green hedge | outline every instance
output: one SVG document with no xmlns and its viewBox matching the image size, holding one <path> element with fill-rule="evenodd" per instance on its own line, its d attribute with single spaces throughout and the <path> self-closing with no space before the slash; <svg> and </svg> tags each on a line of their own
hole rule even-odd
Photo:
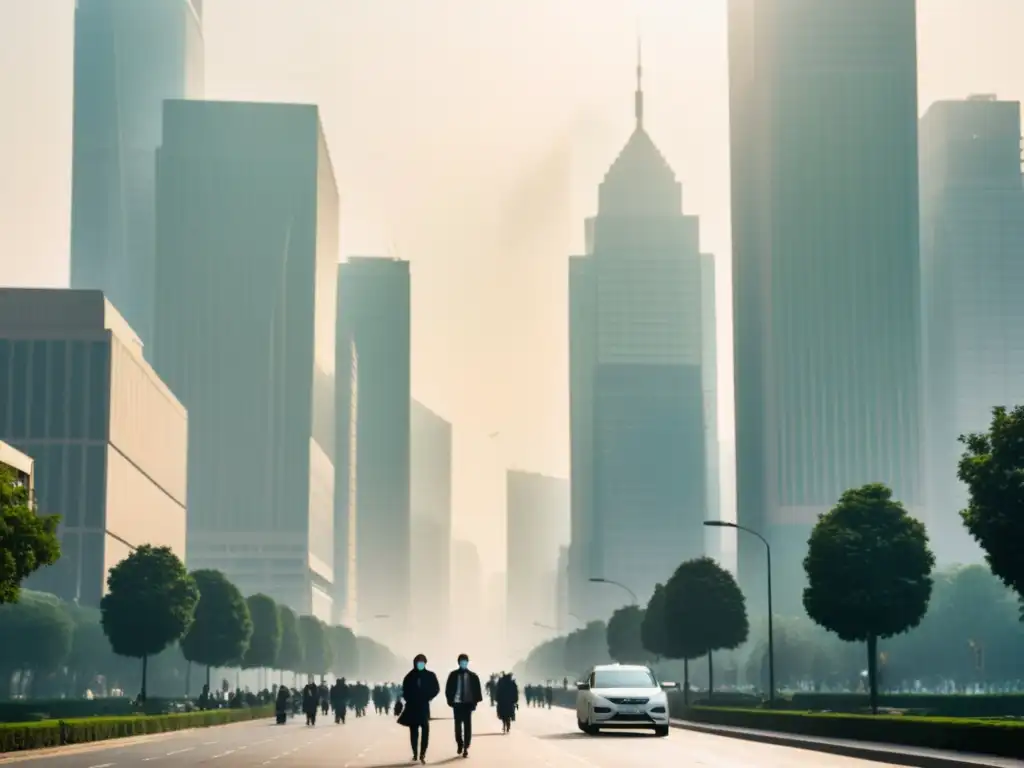
<svg viewBox="0 0 1024 768">
<path fill-rule="evenodd" d="M 1017 758 L 1024 754 L 1024 722 L 957 718 L 840 714 L 729 708 L 691 707 L 684 717 L 691 722 L 766 730 L 813 737 L 870 741 L 913 747 L 975 753 Z"/>
<path fill-rule="evenodd" d="M 213 726 L 259 719 L 273 716 L 273 706 L 255 708 L 225 709 L 177 714 L 117 716 L 0 724 L 0 752 L 7 752 L 92 742 L 125 737 Z"/>
<path fill-rule="evenodd" d="M 977 717 L 1024 716 L 1024 694 L 947 695 L 939 694 L 879 694 L 879 707 L 924 711 L 931 715 L 950 717 Z M 857 712 L 867 709 L 870 705 L 868 696 L 864 694 L 838 693 L 794 693 L 791 697 L 793 708 L 800 710 L 844 712 Z"/>
<path fill-rule="evenodd" d="M 21 700 L 0 702 L 0 723 L 22 723 L 48 720 L 73 719 L 102 716 L 112 717 L 139 714 L 160 714 L 176 711 L 187 704 L 185 699 L 149 699 L 141 709 L 136 706 L 133 698 L 123 697 L 87 699 L 82 698 L 41 700 Z"/>
</svg>

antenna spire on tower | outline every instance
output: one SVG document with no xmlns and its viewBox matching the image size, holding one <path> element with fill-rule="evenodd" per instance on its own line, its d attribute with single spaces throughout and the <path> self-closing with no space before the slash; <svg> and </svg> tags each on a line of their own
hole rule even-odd
<svg viewBox="0 0 1024 768">
<path fill-rule="evenodd" d="M 635 113 L 637 128 L 643 128 L 643 109 L 644 105 L 643 101 L 642 78 L 642 41 L 638 36 L 637 43 L 637 57 L 636 74 L 637 82 L 635 96 Z"/>
</svg>

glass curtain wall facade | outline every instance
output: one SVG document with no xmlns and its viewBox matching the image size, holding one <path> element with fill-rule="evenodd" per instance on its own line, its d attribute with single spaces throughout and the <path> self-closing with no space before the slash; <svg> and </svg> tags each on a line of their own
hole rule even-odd
<svg viewBox="0 0 1024 768">
<path fill-rule="evenodd" d="M 994 405 L 1013 406 L 1024 402 L 1024 245 L 1024 188 L 1021 177 L 1021 103 L 997 100 L 994 96 L 976 96 L 966 100 L 936 102 L 920 121 L 921 235 L 922 295 L 925 334 L 926 470 L 928 496 L 925 518 L 933 548 L 940 563 L 981 561 L 982 552 L 966 531 L 958 514 L 967 504 L 966 490 L 955 474 L 963 448 L 957 436 L 987 430 Z"/>
<path fill-rule="evenodd" d="M 246 594 L 262 591 L 300 611 L 331 621 L 334 568 L 334 397 L 336 276 L 338 245 L 338 195 L 317 108 L 304 105 L 171 101 L 165 103 L 164 142 L 157 155 L 157 280 L 154 366 L 191 411 L 188 557 L 193 566 L 221 569 Z"/>
<path fill-rule="evenodd" d="M 60 514 L 61 560 L 31 576 L 25 585 L 95 608 L 105 591 L 107 571 L 139 544 L 168 545 L 181 557 L 185 558 L 187 423 L 186 411 L 142 358 L 140 342 L 99 291 L 0 289 L 0 437 L 35 459 L 37 507 L 43 514 Z"/>
<path fill-rule="evenodd" d="M 390 258 L 352 257 L 338 266 L 338 330 L 354 340 L 358 357 L 358 383 L 359 399 L 357 432 L 359 451 L 357 466 L 357 543 L 358 621 L 360 625 L 380 614 L 391 617 L 378 631 L 399 642 L 409 617 L 412 572 L 410 568 L 410 341 L 411 335 L 409 262 Z"/>
<path fill-rule="evenodd" d="M 76 0 L 75 21 L 71 256 L 71 287 L 103 290 L 147 346 L 152 340 L 155 243 L 155 152 L 161 141 L 163 100 L 203 97 L 204 59 L 200 4 L 185 0 Z"/>
<path fill-rule="evenodd" d="M 831 508 L 844 490 L 870 482 L 887 482 L 899 499 L 917 513 L 922 499 L 920 471 L 920 365 L 916 21 L 914 0 L 730 0 L 728 17 L 731 128 L 734 354 L 738 522 L 762 533 L 772 542 L 776 607 L 782 613 L 800 612 L 807 536 L 819 513 Z M 740 579 L 757 610 L 763 610 L 765 559 L 763 544 L 750 535 L 737 536 Z"/>
</svg>

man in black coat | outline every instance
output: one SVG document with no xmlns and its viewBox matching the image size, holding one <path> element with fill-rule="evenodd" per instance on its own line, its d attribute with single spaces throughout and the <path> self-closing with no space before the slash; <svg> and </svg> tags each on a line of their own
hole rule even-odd
<svg viewBox="0 0 1024 768">
<path fill-rule="evenodd" d="M 464 653 L 458 656 L 458 667 L 448 675 L 445 692 L 448 705 L 453 708 L 455 729 L 455 736 L 458 752 L 462 757 L 467 758 L 472 735 L 472 714 L 476 707 L 483 699 L 481 684 L 478 675 L 468 669 L 469 661 L 468 655 Z"/>
<path fill-rule="evenodd" d="M 402 685 L 402 694 L 404 701 L 404 706 L 398 722 L 410 728 L 410 739 L 414 761 L 418 759 L 421 764 L 426 764 L 425 757 L 429 741 L 430 725 L 430 703 L 440 692 L 438 679 L 434 672 L 426 669 L 427 657 L 423 654 L 418 654 L 414 660 L 414 668 L 404 677 Z"/>
</svg>

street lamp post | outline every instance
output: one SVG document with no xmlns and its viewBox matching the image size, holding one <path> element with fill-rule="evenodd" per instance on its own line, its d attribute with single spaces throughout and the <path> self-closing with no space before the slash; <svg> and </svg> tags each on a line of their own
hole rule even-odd
<svg viewBox="0 0 1024 768">
<path fill-rule="evenodd" d="M 638 605 L 638 600 L 636 594 L 628 587 L 617 581 L 601 578 L 592 577 L 588 580 L 592 583 L 607 584 L 616 586 L 624 590 L 630 595 L 633 605 Z"/>
<path fill-rule="evenodd" d="M 774 647 L 773 636 L 772 582 L 771 551 L 768 541 L 758 532 L 736 523 L 716 520 L 704 521 L 706 527 L 720 527 L 731 528 L 746 532 L 758 538 L 766 546 L 767 578 L 768 622 L 769 685 L 769 706 L 773 709 L 775 701 Z"/>
</svg>

